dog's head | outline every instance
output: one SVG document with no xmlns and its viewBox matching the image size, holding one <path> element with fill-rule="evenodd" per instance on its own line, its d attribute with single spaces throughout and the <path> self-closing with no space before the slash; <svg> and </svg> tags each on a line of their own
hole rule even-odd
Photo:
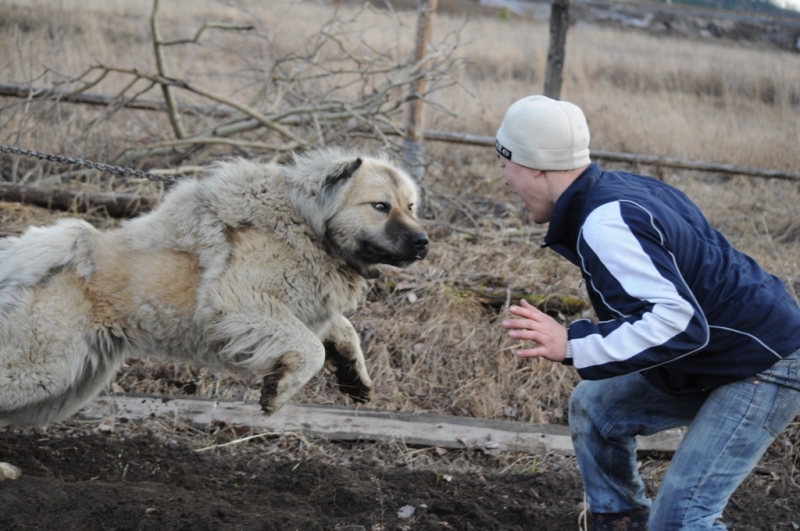
<svg viewBox="0 0 800 531">
<path fill-rule="evenodd" d="M 411 177 L 384 157 L 372 157 L 350 154 L 337 150 L 321 150 L 296 158 L 294 165 L 289 167 L 285 173 L 294 206 L 335 253 L 366 278 L 374 278 L 380 274 L 378 266 L 382 264 L 405 267 L 425 257 L 428 251 L 428 238 L 417 218 L 418 189 Z"/>
</svg>

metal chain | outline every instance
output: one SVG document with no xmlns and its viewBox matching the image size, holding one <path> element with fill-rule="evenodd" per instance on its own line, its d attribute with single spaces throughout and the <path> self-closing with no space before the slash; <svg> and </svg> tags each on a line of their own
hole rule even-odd
<svg viewBox="0 0 800 531">
<path fill-rule="evenodd" d="M 157 175 L 136 169 L 117 166 L 85 160 L 78 158 L 64 156 L 29 150 L 0 144 L 0 152 L 9 154 L 22 155 L 78 167 L 94 169 L 104 172 L 108 172 L 123 178 L 131 177 L 144 178 L 155 181 L 170 183 L 174 183 L 178 180 L 171 176 Z"/>
</svg>

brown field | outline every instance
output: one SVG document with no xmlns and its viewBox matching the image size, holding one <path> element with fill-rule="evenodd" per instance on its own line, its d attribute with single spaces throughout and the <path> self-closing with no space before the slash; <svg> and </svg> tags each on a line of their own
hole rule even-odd
<svg viewBox="0 0 800 531">
<path fill-rule="evenodd" d="M 143 425 L 120 424 L 113 435 L 97 442 L 92 425 L 68 424 L 44 430 L 0 430 L 0 460 L 17 459 L 29 480 L 14 499 L 8 485 L 0 485 L 0 497 L 27 519 L 40 512 L 20 501 L 46 486 L 41 478 L 58 478 L 60 493 L 75 481 L 89 494 L 92 477 L 112 491 L 117 482 L 161 482 L 173 500 L 194 491 L 191 503 L 210 511 L 196 482 L 208 475 L 224 494 L 231 522 L 178 516 L 198 528 L 335 529 L 574 529 L 582 496 L 573 463 L 557 456 L 440 454 L 401 445 L 331 445 L 294 435 L 262 440 L 201 458 L 186 450 L 242 435 L 219 425 L 203 432 L 154 418 Z M 564 425 L 567 399 L 578 378 L 572 367 L 517 359 L 500 325 L 504 308 L 482 303 L 471 291 L 491 288 L 561 300 L 586 298 L 577 271 L 550 251 L 540 250 L 541 230 L 532 226 L 518 200 L 506 190 L 492 149 L 428 142 L 425 181 L 433 250 L 427 260 L 375 282 L 353 321 L 360 333 L 376 392 L 371 408 Z M 680 39 L 581 23 L 570 28 L 562 97 L 583 107 L 592 131 L 592 148 L 800 172 L 800 54 L 744 43 L 705 39 Z M 257 1 L 161 0 L 159 19 L 163 38 L 192 37 L 205 20 L 254 24 L 251 31 L 207 30 L 197 44 L 172 45 L 165 49 L 170 76 L 273 115 L 292 102 L 357 99 L 379 85 L 393 70 L 354 75 L 352 64 L 390 65 L 406 61 L 413 47 L 416 13 L 362 7 L 355 2 L 299 3 Z M 91 66 L 155 72 L 149 20 L 153 2 L 114 0 L 6 0 L 0 4 L 0 82 L 75 91 L 99 76 L 99 69 L 78 80 Z M 509 104 L 524 95 L 541 93 L 548 38 L 547 24 L 519 17 L 502 17 L 469 1 L 441 0 L 434 36 L 435 47 L 448 59 L 426 111 L 427 128 L 492 136 Z M 662 168 L 662 177 L 694 199 L 733 243 L 787 283 L 796 298 L 800 290 L 800 183 Z M 166 113 L 0 96 L 0 143 L 107 162 L 141 146 L 162 146 L 176 138 Z M 800 422 L 795 422 L 775 444 L 728 514 L 733 529 L 787 529 L 800 521 L 797 491 Z M 260 380 L 153 359 L 130 359 L 108 391 L 258 400 Z M 312 500 L 281 512 L 283 520 L 241 520 L 253 511 L 236 505 L 233 483 L 242 486 L 242 501 L 279 495 L 257 489 L 255 477 L 287 472 L 294 464 L 315 467 L 288 490 L 325 489 L 324 479 L 346 474 L 359 498 L 340 503 L 363 511 L 330 516 Z M 76 190 L 160 194 L 162 185 L 116 178 L 4 155 L 0 161 L 3 180 Z M 127 161 L 150 171 L 181 168 L 189 175 L 213 159 L 231 154 L 278 159 L 276 134 L 262 129 L 237 136 L 239 144 L 160 153 Z M 66 215 L 81 215 L 102 227 L 118 223 L 99 212 L 65 213 L 0 202 L 4 235 Z M 85 91 L 162 100 L 161 91 L 128 73 L 112 72 Z M 274 64 L 313 49 L 324 26 L 342 45 L 320 48 L 316 66 L 277 71 Z M 322 124 L 322 139 L 396 150 L 398 138 L 381 139 L 369 131 L 337 136 L 338 126 Z M 295 400 L 312 404 L 349 404 L 322 373 Z M 118 529 L 172 528 L 163 505 L 144 516 L 147 500 L 138 514 L 118 520 Z M 68 449 L 96 446 L 97 463 L 80 473 L 69 469 Z M 183 115 L 186 130 L 197 135 L 231 118 L 194 113 Z M 138 470 L 122 474 L 113 440 L 137 455 Z M 667 461 L 649 457 L 642 466 L 654 488 Z M 225 106 L 184 90 L 175 90 L 180 104 Z M 424 517 L 398 522 L 398 508 L 425 503 Z M 100 517 L 114 519 L 123 513 L 105 504 L 89 528 L 113 528 Z M 485 507 L 502 505 L 509 495 L 519 511 L 503 519 Z M 403 126 L 402 107 L 375 116 Z M 448 500 L 450 517 L 433 512 L 431 499 Z M 489 477 L 486 506 L 466 493 L 486 486 Z M 606 167 L 653 173 L 654 168 L 605 163 Z M 0 529 L 26 529 L 21 515 L 5 528 L 0 508 Z M 288 517 L 299 511 L 317 515 L 313 524 Z M 566 321 L 591 313 L 553 311 Z M 133 439 L 153 446 L 149 451 L 129 448 Z M 458 496 L 482 509 L 456 506 Z M 314 126 L 307 124 L 296 130 L 311 136 Z M 391 92 L 392 102 L 403 98 L 402 88 Z M 452 481 L 442 481 L 442 474 L 462 474 Z M 482 520 L 456 516 L 480 513 Z M 413 496 L 396 485 L 405 481 Z M 543 501 L 549 491 L 560 500 Z M 760 511 L 774 511 L 767 521 Z"/>
</svg>

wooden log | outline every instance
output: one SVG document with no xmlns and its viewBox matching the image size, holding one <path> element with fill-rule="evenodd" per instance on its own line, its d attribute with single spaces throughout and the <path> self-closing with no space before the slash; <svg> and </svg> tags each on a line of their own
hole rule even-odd
<svg viewBox="0 0 800 531">
<path fill-rule="evenodd" d="M 42 99 L 54 100 L 78 104 L 101 106 L 120 105 L 127 108 L 148 111 L 163 112 L 167 110 L 167 106 L 164 101 L 143 99 L 135 99 L 103 94 L 68 91 L 25 85 L 7 84 L 0 84 L 0 96 L 23 98 Z M 183 104 L 178 104 L 179 112 L 199 114 L 218 117 L 229 117 L 234 114 L 229 109 L 206 106 Z"/>
<path fill-rule="evenodd" d="M 688 160 L 654 155 L 646 155 L 591 149 L 591 158 L 598 160 L 605 160 L 652 166 L 671 167 L 700 171 L 757 177 L 800 181 L 800 172 L 749 167 L 727 164 Z M 428 130 L 424 132 L 426 140 L 439 141 L 472 145 L 493 147 L 495 143 L 494 137 L 484 135 L 464 134 L 446 131 Z M 393 134 L 388 128 L 382 131 L 386 134 Z"/>
<path fill-rule="evenodd" d="M 190 425 L 203 430 L 220 421 L 235 426 L 276 435 L 291 433 L 329 440 L 352 441 L 391 441 L 410 446 L 479 450 L 492 453 L 511 451 L 538 454 L 550 452 L 566 455 L 574 455 L 569 429 L 565 426 L 529 423 L 512 421 L 390 411 L 357 407 L 287 404 L 269 418 L 262 413 L 258 404 L 239 401 L 142 396 L 106 396 L 95 399 L 79 412 L 79 417 L 89 420 L 99 420 L 111 418 L 139 421 L 151 418 L 161 418 Z M 642 452 L 673 452 L 682 438 L 684 431 L 677 429 L 646 437 L 639 437 L 637 449 Z"/>
<path fill-rule="evenodd" d="M 669 167 L 700 171 L 769 178 L 789 180 L 800 180 L 800 173 L 780 170 L 745 167 L 736 165 L 679 159 L 671 157 L 662 157 L 654 155 L 644 155 L 597 150 L 591 150 L 591 156 L 596 159 L 601 159 L 653 166 Z"/>
<path fill-rule="evenodd" d="M 11 183 L 0 183 L 0 200 L 5 201 L 25 203 L 51 209 L 66 210 L 75 210 L 79 212 L 86 212 L 100 209 L 105 211 L 109 216 L 116 218 L 130 217 L 136 214 L 150 210 L 159 202 L 159 198 L 127 194 L 107 193 L 93 193 L 77 192 L 63 189 L 38 187 Z"/>
<path fill-rule="evenodd" d="M 552 314 L 560 313 L 571 316 L 578 315 L 590 308 L 590 303 L 583 299 L 558 295 L 544 295 L 518 290 L 499 288 L 477 288 L 466 286 L 456 286 L 452 288 L 464 296 L 472 297 L 482 304 L 496 308 L 501 308 L 508 304 L 519 304 L 522 298 L 542 311 Z"/>
</svg>

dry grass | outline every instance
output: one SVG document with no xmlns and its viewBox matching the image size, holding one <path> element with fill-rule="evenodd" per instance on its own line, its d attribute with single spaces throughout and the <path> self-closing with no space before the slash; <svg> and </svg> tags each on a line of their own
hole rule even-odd
<svg viewBox="0 0 800 531">
<path fill-rule="evenodd" d="M 503 235 L 502 230 L 531 227 L 516 199 L 504 186 L 491 149 L 428 144 L 431 163 L 425 182 L 430 190 L 432 222 L 451 224 L 456 230 L 434 232 L 431 257 L 409 270 L 375 282 L 353 320 L 362 337 L 369 367 L 378 388 L 373 407 L 541 422 L 564 423 L 566 399 L 578 379 L 573 369 L 540 361 L 519 361 L 498 322 L 506 314 L 466 296 L 455 286 L 475 286 L 480 280 L 546 295 L 585 296 L 576 270 L 551 252 L 539 249 L 540 233 Z M 570 31 L 563 97 L 584 107 L 593 133 L 592 147 L 798 171 L 800 167 L 800 55 L 734 44 L 671 39 L 578 24 Z M 150 3 L 103 0 L 40 0 L 34 3 L 12 0 L 0 4 L 0 74 L 6 82 L 49 86 L 70 80 L 95 63 L 154 71 L 149 29 Z M 332 6 L 244 0 L 227 5 L 209 0 L 162 0 L 161 25 L 166 37 L 191 36 L 204 20 L 257 22 L 262 41 L 243 34 L 208 33 L 199 44 L 168 50 L 172 74 L 245 100 L 257 93 L 269 65 L 266 50 L 304 48 L 331 14 Z M 461 85 L 436 95 L 436 102 L 449 112 L 430 110 L 427 127 L 492 135 L 508 105 L 519 97 L 541 91 L 547 43 L 547 25 L 523 19 L 506 20 L 471 14 L 439 14 L 435 39 L 458 31 L 467 44 L 457 51 L 467 62 L 456 74 Z M 687 192 L 707 213 L 713 224 L 796 291 L 800 291 L 800 191 L 796 183 L 667 171 L 663 178 Z M 166 116 L 141 111 L 92 109 L 81 106 L 7 99 L 0 101 L 2 142 L 107 161 L 124 149 L 171 137 Z M 257 379 L 158 361 L 134 359 L 120 372 L 116 383 L 129 392 L 182 393 L 229 398 L 255 399 L 260 391 Z M 353 36 L 388 54 L 410 54 L 416 17 L 366 10 L 353 25 Z M 74 187 L 137 188 L 150 194 L 159 191 L 151 184 L 127 184 L 85 175 L 76 180 L 61 169 L 23 161 L 18 170 L 19 179 Z M 296 400 L 314 403 L 346 403 L 324 374 L 314 379 Z M 3 212 L 7 232 L 15 232 L 34 221 L 10 207 Z M 128 81 L 111 75 L 92 91 L 114 94 Z M 192 116 L 186 122 L 194 130 L 214 125 L 208 116 Z M 209 159 L 230 153 L 230 148 L 214 148 Z M 7 178 L 12 166 L 4 159 L 2 169 Z M 345 2 L 342 14 L 356 9 Z M 159 98 L 156 89 L 143 97 Z M 181 101 L 196 101 L 181 92 Z"/>
</svg>

